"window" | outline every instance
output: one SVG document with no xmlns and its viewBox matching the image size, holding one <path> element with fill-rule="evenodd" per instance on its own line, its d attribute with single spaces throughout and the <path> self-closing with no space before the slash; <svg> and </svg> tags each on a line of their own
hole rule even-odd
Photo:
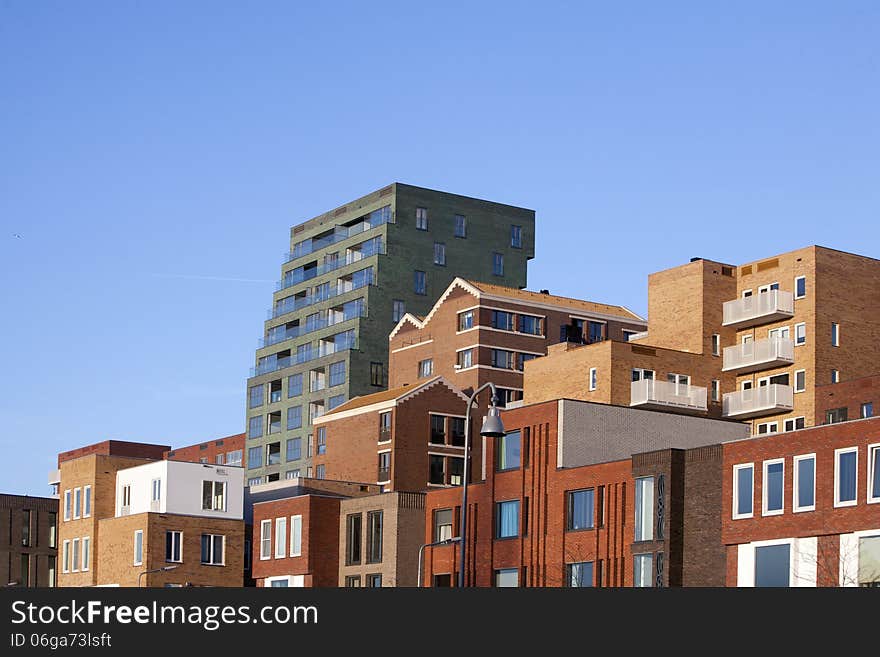
<svg viewBox="0 0 880 657">
<path fill-rule="evenodd" d="M 354 576 L 345 576 L 345 587 L 350 588 L 361 588 L 361 575 L 356 575 Z"/>
<path fill-rule="evenodd" d="M 71 553 L 72 557 L 71 572 L 78 572 L 80 569 L 80 561 L 81 557 L 80 546 L 80 538 L 74 538 L 71 542 Z"/>
<path fill-rule="evenodd" d="M 340 362 L 333 363 L 329 365 L 329 386 L 332 387 L 344 384 L 346 379 L 346 365 L 345 361 L 338 361 Z"/>
<path fill-rule="evenodd" d="M 495 587 L 519 587 L 519 572 L 517 568 L 508 568 L 506 569 L 499 569 L 495 571 Z"/>
<path fill-rule="evenodd" d="M 182 531 L 166 531 L 166 541 L 165 560 L 168 562 L 182 562 Z"/>
<path fill-rule="evenodd" d="M 511 225 L 511 247 L 516 248 L 522 248 L 522 227 L 515 225 Z"/>
<path fill-rule="evenodd" d="M 378 454 L 378 465 L 377 482 L 386 482 L 390 481 L 390 464 L 391 452 L 387 451 Z"/>
<path fill-rule="evenodd" d="M 309 402 L 309 424 L 313 424 L 315 419 L 316 419 L 324 415 L 324 404 L 323 400 L 315 402 Z"/>
<path fill-rule="evenodd" d="M 815 509 L 815 454 L 795 456 L 793 460 L 793 512 L 811 511 Z"/>
<path fill-rule="evenodd" d="M 831 344 L 836 347 L 840 346 L 840 328 L 838 323 L 831 323 Z"/>
<path fill-rule="evenodd" d="M 467 330 L 473 328 L 474 324 L 474 318 L 475 314 L 473 310 L 467 310 L 469 311 L 462 312 L 458 314 L 459 322 L 459 331 Z"/>
<path fill-rule="evenodd" d="M 594 526 L 594 489 L 585 489 L 581 490 L 572 491 L 567 494 L 567 530 L 577 530 L 592 529 Z"/>
<path fill-rule="evenodd" d="M 720 380 L 712 380 L 710 389 L 711 393 L 711 402 L 720 402 Z"/>
<path fill-rule="evenodd" d="M 848 411 L 847 407 L 841 407 L 843 408 L 831 409 L 826 412 L 826 424 L 830 424 L 842 422 L 846 422 L 848 418 Z"/>
<path fill-rule="evenodd" d="M 593 562 L 579 562 L 566 565 L 566 585 L 569 587 L 593 587 Z"/>
<path fill-rule="evenodd" d="M 415 294 L 420 295 L 427 295 L 426 282 L 426 274 L 424 271 L 414 270 L 414 290 Z"/>
<path fill-rule="evenodd" d="M 300 515 L 290 516 L 290 556 L 292 557 L 301 556 L 302 544 L 302 516 Z"/>
<path fill-rule="evenodd" d="M 588 321 L 588 343 L 591 344 L 605 340 L 605 326 L 604 322 Z"/>
<path fill-rule="evenodd" d="M 272 528 L 272 520 L 261 520 L 260 546 L 261 544 L 260 559 L 263 560 L 271 559 L 272 550 L 271 552 L 272 542 L 271 538 Z"/>
<path fill-rule="evenodd" d="M 806 276 L 799 276 L 795 278 L 795 299 L 800 299 L 806 296 Z"/>
<path fill-rule="evenodd" d="M 654 481 L 654 477 L 643 477 L 635 479 L 635 541 L 640 541 L 653 540 Z"/>
<path fill-rule="evenodd" d="M 429 484 L 441 485 L 445 484 L 445 457 L 441 455 L 430 454 L 429 457 Z"/>
<path fill-rule="evenodd" d="M 49 512 L 47 516 L 48 530 L 48 547 L 53 548 L 57 548 L 57 513 L 53 512 Z"/>
<path fill-rule="evenodd" d="M 861 404 L 860 409 L 860 417 L 863 419 L 869 418 L 873 416 L 873 402 L 866 402 Z"/>
<path fill-rule="evenodd" d="M 224 565 L 224 545 L 225 541 L 223 535 L 201 534 L 201 563 L 207 565 Z"/>
<path fill-rule="evenodd" d="M 370 362 L 370 382 L 372 386 L 384 387 L 384 364 L 380 362 Z"/>
<path fill-rule="evenodd" d="M 497 252 L 493 252 L 492 257 L 492 266 L 493 274 L 497 276 L 504 276 L 504 267 L 503 254 Z"/>
<path fill-rule="evenodd" d="M 445 243 L 435 242 L 434 245 L 434 255 L 433 262 L 435 265 L 446 266 L 446 258 Z"/>
<path fill-rule="evenodd" d="M 72 510 L 72 494 L 71 490 L 66 490 L 64 493 L 64 512 L 63 516 L 65 521 L 71 520 Z"/>
<path fill-rule="evenodd" d="M 751 518 L 753 515 L 753 464 L 734 465 L 733 474 L 733 519 L 746 518 Z"/>
<path fill-rule="evenodd" d="M 454 228 L 454 236 L 460 238 L 466 238 L 466 216 L 456 214 L 454 218 L 455 225 Z"/>
<path fill-rule="evenodd" d="M 633 587 L 652 587 L 652 581 L 653 559 L 653 554 L 634 554 L 633 571 Z"/>
<path fill-rule="evenodd" d="M 469 368 L 473 366 L 473 348 L 469 349 L 465 349 L 457 352 L 457 364 L 460 369 L 464 369 Z"/>
<path fill-rule="evenodd" d="M 248 453 L 248 464 L 249 468 L 253 469 L 262 466 L 262 449 L 259 445 L 255 447 L 249 448 Z"/>
<path fill-rule="evenodd" d="M 31 526 L 31 510 L 22 510 L 22 528 L 21 545 L 24 547 L 29 547 L 31 543 L 31 534 L 30 530 Z"/>
<path fill-rule="evenodd" d="M 518 536 L 519 504 L 519 500 L 514 500 L 496 503 L 496 538 L 508 538 Z"/>
<path fill-rule="evenodd" d="M 762 546 L 755 547 L 755 587 L 788 587 L 790 583 L 790 545 L 786 544 Z"/>
<path fill-rule="evenodd" d="M 432 414 L 430 416 L 430 434 L 429 441 L 434 444 L 445 444 L 446 440 L 446 420 L 445 416 Z"/>
<path fill-rule="evenodd" d="M 81 517 L 82 497 L 82 491 L 79 487 L 74 490 L 74 506 L 73 519 L 77 519 Z"/>
<path fill-rule="evenodd" d="M 367 574 L 366 577 L 366 586 L 373 588 L 382 588 L 382 574 Z"/>
<path fill-rule="evenodd" d="M 143 530 L 136 530 L 134 535 L 133 565 L 138 566 L 143 564 Z"/>
<path fill-rule="evenodd" d="M 300 469 L 292 469 L 294 470 L 289 470 L 285 472 L 285 479 L 287 480 L 296 479 L 300 477 Z"/>
<path fill-rule="evenodd" d="M 426 231 L 428 230 L 428 212 L 427 208 L 417 207 L 416 210 L 416 229 Z"/>
<path fill-rule="evenodd" d="M 249 387 L 249 408 L 255 408 L 261 406 L 263 403 L 263 394 L 264 388 L 263 384 Z"/>
<path fill-rule="evenodd" d="M 131 501 L 131 485 L 126 485 L 122 487 L 122 514 L 127 514 L 129 510 Z"/>
<path fill-rule="evenodd" d="M 711 339 L 711 348 L 713 356 L 719 356 L 721 352 L 720 347 L 720 334 L 712 334 Z"/>
<path fill-rule="evenodd" d="M 542 318 L 536 316 L 520 314 L 519 317 L 519 332 L 532 335 L 542 335 Z"/>
<path fill-rule="evenodd" d="M 835 507 L 856 505 L 857 500 L 857 475 L 858 453 L 857 448 L 835 449 L 835 494 L 834 503 Z"/>
<path fill-rule="evenodd" d="M 325 464 L 319 464 L 315 466 L 315 479 L 325 479 Z"/>
<path fill-rule="evenodd" d="M 858 585 L 864 587 L 876 587 L 880 586 L 880 536 L 861 536 L 859 540 L 858 565 Z"/>
<path fill-rule="evenodd" d="M 91 516 L 91 489 L 92 489 L 91 485 L 86 485 L 83 489 L 83 513 L 82 517 L 86 518 Z"/>
<path fill-rule="evenodd" d="M 589 390 L 594 392 L 597 388 L 597 368 L 593 367 L 595 368 L 590 368 L 589 373 Z"/>
<path fill-rule="evenodd" d="M 161 479 L 157 478 L 151 480 L 151 502 L 159 502 L 161 499 Z"/>
<path fill-rule="evenodd" d="M 491 313 L 491 327 L 497 329 L 512 331 L 514 330 L 514 313 L 509 312 L 494 310 Z"/>
<path fill-rule="evenodd" d="M 281 401 L 282 397 L 282 381 L 279 379 L 270 383 L 270 403 Z"/>
<path fill-rule="evenodd" d="M 367 546 L 366 563 L 379 563 L 382 561 L 383 529 L 383 511 L 372 511 L 367 513 Z"/>
<path fill-rule="evenodd" d="M 801 417 L 791 418 L 784 420 L 784 431 L 788 432 L 789 431 L 799 430 L 805 428 L 805 419 L 802 415 Z"/>
<path fill-rule="evenodd" d="M 345 394 L 331 396 L 328 400 L 328 409 L 331 410 L 341 405 L 345 402 Z"/>
<path fill-rule="evenodd" d="M 435 542 L 443 541 L 453 537 L 453 513 L 452 509 L 440 509 L 434 511 L 434 517 L 433 534 Z"/>
<path fill-rule="evenodd" d="M 322 455 L 326 454 L 326 427 L 319 427 L 316 432 L 316 455 Z"/>
<path fill-rule="evenodd" d="M 391 411 L 379 413 L 379 442 L 385 442 L 391 440 Z"/>
<path fill-rule="evenodd" d="M 766 516 L 771 515 L 777 515 L 783 513 L 784 507 L 784 459 L 777 459 L 763 462 L 763 484 L 762 488 L 763 500 L 763 507 L 762 514 Z"/>
<path fill-rule="evenodd" d="M 514 352 L 500 349 L 493 349 L 490 351 L 491 359 L 491 366 L 500 369 L 515 369 L 515 356 Z"/>
<path fill-rule="evenodd" d="M 362 514 L 349 514 L 346 519 L 346 565 L 359 564 L 361 561 L 361 542 L 362 538 L 361 534 Z"/>
<path fill-rule="evenodd" d="M 797 323 L 794 328 L 795 330 L 795 338 L 794 342 L 795 346 L 800 346 L 806 344 L 806 323 Z"/>
<path fill-rule="evenodd" d="M 262 436 L 262 416 L 257 416 L 249 418 L 248 435 L 249 438 L 258 438 Z"/>
<path fill-rule="evenodd" d="M 203 480 L 202 491 L 202 510 L 226 511 L 226 498 L 225 494 L 226 490 L 226 482 Z"/>
<path fill-rule="evenodd" d="M 767 422 L 763 423 L 757 423 L 757 435 L 763 435 L 767 434 L 778 433 L 778 422 Z"/>
<path fill-rule="evenodd" d="M 248 482 L 247 485 L 250 486 L 257 486 L 263 483 L 263 477 L 261 476 L 256 476 L 258 477 L 254 477 L 248 478 Z"/>
<path fill-rule="evenodd" d="M 287 557 L 287 548 L 286 542 L 287 536 L 287 529 L 286 525 L 287 521 L 287 517 L 283 517 L 275 519 L 275 555 L 274 553 L 275 559 Z"/>
<path fill-rule="evenodd" d="M 302 388 L 303 376 L 301 372 L 288 377 L 288 398 L 301 395 L 302 393 Z"/>
<path fill-rule="evenodd" d="M 794 373 L 794 392 L 797 393 L 804 392 L 806 389 L 806 385 L 805 381 L 806 377 L 806 373 L 805 370 L 796 370 Z"/>
<path fill-rule="evenodd" d="M 84 537 L 82 540 L 82 571 L 88 571 L 90 566 L 90 537 Z"/>
<path fill-rule="evenodd" d="M 405 313 L 405 301 L 396 299 L 392 303 L 393 307 L 392 314 L 392 319 L 395 323 L 400 321 Z"/>
<path fill-rule="evenodd" d="M 840 382 L 840 374 L 839 370 L 835 369 L 831 369 L 831 384 L 835 384 Z"/>
<path fill-rule="evenodd" d="M 62 558 L 62 572 L 66 573 L 70 571 L 70 541 L 68 540 L 63 541 Z"/>
<path fill-rule="evenodd" d="M 521 434 L 519 430 L 509 432 L 502 436 L 496 439 L 496 471 L 502 471 L 520 468 L 521 458 Z"/>
<path fill-rule="evenodd" d="M 427 359 L 419 362 L 418 371 L 418 376 L 421 378 L 430 377 L 433 372 L 433 359 Z"/>
</svg>

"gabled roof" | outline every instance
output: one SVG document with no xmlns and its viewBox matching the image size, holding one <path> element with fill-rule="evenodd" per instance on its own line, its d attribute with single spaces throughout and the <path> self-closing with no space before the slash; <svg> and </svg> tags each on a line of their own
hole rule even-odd
<svg viewBox="0 0 880 657">
<path fill-rule="evenodd" d="M 592 317 L 622 320 L 646 324 L 646 319 L 624 307 L 547 294 L 487 283 L 472 281 L 456 277 L 440 297 L 427 315 L 423 318 L 410 313 L 405 314 L 391 332 L 389 336 L 389 341 L 408 323 L 418 329 L 422 329 L 457 287 L 469 293 L 479 300 L 506 300 L 527 305 L 549 307 Z"/>
<path fill-rule="evenodd" d="M 359 414 L 350 412 L 382 404 L 387 402 L 389 407 L 393 406 L 397 403 L 405 400 L 438 384 L 442 384 L 460 397 L 466 402 L 468 397 L 451 384 L 443 376 L 437 376 L 417 385 L 407 385 L 353 398 L 314 420 L 313 424 L 320 424 L 329 419 L 333 419 L 345 413 L 352 415 Z"/>
</svg>

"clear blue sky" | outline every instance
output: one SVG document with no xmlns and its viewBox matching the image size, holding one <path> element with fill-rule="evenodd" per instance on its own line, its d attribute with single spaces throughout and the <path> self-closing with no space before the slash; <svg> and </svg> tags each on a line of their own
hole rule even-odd
<svg viewBox="0 0 880 657">
<path fill-rule="evenodd" d="M 529 287 L 646 310 L 646 275 L 699 256 L 739 263 L 815 243 L 877 257 L 880 253 L 880 4 L 875 2 L 721 3 L 524 3 L 47 2 L 0 0 L 0 246 L 3 377 L 0 392 L 0 491 L 43 495 L 56 452 L 107 438 L 185 444 L 244 430 L 244 387 L 292 225 L 395 180 L 534 208 L 537 212 L 537 253 L 529 272 Z"/>
</svg>

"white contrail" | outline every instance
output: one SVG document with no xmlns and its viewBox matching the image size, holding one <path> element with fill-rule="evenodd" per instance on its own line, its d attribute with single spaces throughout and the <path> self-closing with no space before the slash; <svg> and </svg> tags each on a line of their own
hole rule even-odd
<svg viewBox="0 0 880 657">
<path fill-rule="evenodd" d="M 256 283 L 271 283 L 276 281 L 267 279 L 252 279 L 232 277 L 214 276 L 183 274 L 173 274 L 151 273 L 150 275 L 154 277 L 167 278 L 196 280 L 217 281 L 237 282 Z"/>
</svg>

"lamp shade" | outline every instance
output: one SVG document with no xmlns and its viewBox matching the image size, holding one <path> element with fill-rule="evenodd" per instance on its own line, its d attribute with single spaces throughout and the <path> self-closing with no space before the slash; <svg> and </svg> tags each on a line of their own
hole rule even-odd
<svg viewBox="0 0 880 657">
<path fill-rule="evenodd" d="M 504 428 L 498 408 L 492 405 L 489 409 L 488 414 L 484 417 L 482 427 L 480 432 L 482 436 L 498 438 L 504 435 Z"/>
</svg>

